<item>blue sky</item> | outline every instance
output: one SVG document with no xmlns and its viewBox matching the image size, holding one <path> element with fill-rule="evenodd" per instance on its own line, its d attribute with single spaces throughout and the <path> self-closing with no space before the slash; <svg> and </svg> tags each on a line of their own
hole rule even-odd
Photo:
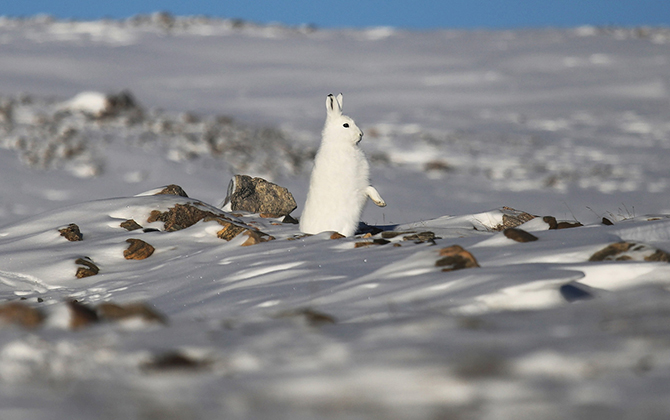
<svg viewBox="0 0 670 420">
<path fill-rule="evenodd" d="M 0 15 L 15 16 L 29 16 L 37 14 L 49 14 L 59 18 L 70 18 L 86 20 L 106 17 L 123 18 L 142 13 L 151 13 L 157 11 L 167 11 L 177 15 L 204 15 L 237 18 L 263 23 L 278 22 L 292 25 L 313 24 L 319 27 L 346 27 L 391 26 L 416 29 L 447 28 L 483 28 L 570 27 L 588 24 L 593 25 L 619 25 L 628 26 L 651 25 L 670 26 L 670 0 L 414 0 L 410 1 L 392 0 L 375 1 L 371 0 L 294 0 L 290 1 L 268 0 L 167 0 L 163 1 L 119 0 L 112 1 L 90 0 L 21 0 L 4 2 L 0 9 Z"/>
</svg>

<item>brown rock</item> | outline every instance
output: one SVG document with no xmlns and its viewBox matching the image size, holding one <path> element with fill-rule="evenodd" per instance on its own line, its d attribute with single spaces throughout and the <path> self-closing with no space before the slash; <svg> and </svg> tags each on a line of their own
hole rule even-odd
<svg viewBox="0 0 670 420">
<path fill-rule="evenodd" d="M 528 242 L 537 241 L 538 239 L 537 237 L 521 229 L 517 228 L 508 228 L 503 231 L 504 236 L 517 242 L 523 242 L 521 243 Z"/>
<path fill-rule="evenodd" d="M 413 241 L 417 243 L 429 242 L 433 241 L 437 238 L 436 237 L 434 233 L 430 231 L 424 231 L 426 232 L 421 232 L 414 234 L 407 235 L 403 237 L 403 241 Z"/>
<path fill-rule="evenodd" d="M 285 188 L 260 178 L 252 178 L 246 175 L 236 175 L 229 184 L 227 196 L 225 200 L 225 204 L 230 202 L 232 211 L 243 211 L 263 214 L 267 217 L 277 218 L 290 214 L 297 206 L 292 194 Z"/>
<path fill-rule="evenodd" d="M 164 229 L 167 231 L 175 231 L 187 228 L 202 220 L 207 217 L 220 217 L 212 212 L 201 210 L 201 209 L 190 204 L 177 204 L 164 213 L 157 210 L 151 212 L 147 222 L 151 223 L 157 221 L 162 221 L 164 224 Z"/>
<path fill-rule="evenodd" d="M 357 242 L 354 244 L 355 248 L 367 247 L 371 246 L 384 245 L 389 243 L 391 242 L 387 240 L 382 238 L 378 238 L 380 239 L 375 239 L 371 241 Z"/>
<path fill-rule="evenodd" d="M 503 214 L 502 218 L 504 222 L 500 225 L 493 227 L 492 230 L 501 231 L 507 228 L 516 227 L 536 217 L 526 212 L 516 210 L 512 208 L 508 207 L 502 207 L 501 210 Z"/>
<path fill-rule="evenodd" d="M 605 217 L 603 217 L 601 221 L 603 225 L 605 225 L 610 226 L 614 224 L 611 220 Z"/>
<path fill-rule="evenodd" d="M 570 222 L 564 221 L 562 222 L 558 222 L 556 229 L 562 229 L 578 227 L 582 227 L 584 225 L 579 222 Z"/>
<path fill-rule="evenodd" d="M 128 260 L 142 260 L 147 258 L 152 255 L 155 250 L 153 246 L 139 239 L 132 239 L 132 238 L 125 241 L 131 245 L 127 249 L 123 251 L 124 258 Z"/>
<path fill-rule="evenodd" d="M 188 196 L 184 190 L 179 186 L 175 184 L 171 184 L 167 186 L 162 190 L 153 195 L 172 195 L 184 197 L 188 197 Z"/>
<path fill-rule="evenodd" d="M 446 267 L 441 270 L 444 271 L 452 271 L 462 269 L 479 267 L 479 264 L 473 255 L 458 245 L 452 245 L 454 246 L 447 247 L 440 250 L 439 255 L 444 257 L 436 261 L 435 265 L 438 267 Z"/>
<path fill-rule="evenodd" d="M 345 238 L 345 236 L 337 232 L 333 232 L 330 237 L 331 240 L 335 240 Z"/>
<path fill-rule="evenodd" d="M 629 242 L 618 242 L 609 245 L 593 254 L 588 260 L 593 262 L 610 260 L 621 261 L 633 260 L 655 262 L 670 262 L 670 253 L 644 244 Z M 633 254 L 625 254 L 630 251 Z"/>
<path fill-rule="evenodd" d="M 553 230 L 557 229 L 558 223 L 555 217 L 551 216 L 544 216 L 543 219 L 543 221 L 549 225 L 549 229 L 552 230 Z"/>
<path fill-rule="evenodd" d="M 264 242 L 276 239 L 272 236 L 265 235 L 260 232 L 252 230 L 245 230 L 242 234 L 249 237 L 241 246 L 249 246 Z"/>
<path fill-rule="evenodd" d="M 75 260 L 75 264 L 82 265 L 85 267 L 78 267 L 76 274 L 76 278 L 82 278 L 91 276 L 99 274 L 99 267 L 88 257 L 82 257 Z"/>
<path fill-rule="evenodd" d="M 132 218 L 121 223 L 120 226 L 128 231 L 132 231 L 140 229 L 142 229 L 142 226 L 141 226 L 135 221 Z"/>
<path fill-rule="evenodd" d="M 170 351 L 154 356 L 152 360 L 143 364 L 142 369 L 146 371 L 158 372 L 163 371 L 198 371 L 208 367 L 213 363 L 209 360 L 204 359 L 202 360 L 193 358 L 178 351 Z"/>
<path fill-rule="evenodd" d="M 71 300 L 66 303 L 70 311 L 70 328 L 74 330 L 80 329 L 86 327 L 99 321 L 99 319 L 96 312 L 87 306 L 80 303 L 75 300 Z"/>
<path fill-rule="evenodd" d="M 45 318 L 41 311 L 24 303 L 18 302 L 8 302 L 0 306 L 0 321 L 7 324 L 12 324 L 20 326 L 24 328 L 35 328 L 41 325 Z"/>
<path fill-rule="evenodd" d="M 83 240 L 83 235 L 80 231 L 79 227 L 73 223 L 66 227 L 59 230 L 60 234 L 64 237 L 69 241 L 79 241 Z"/>
<path fill-rule="evenodd" d="M 303 318 L 307 323 L 311 327 L 319 327 L 328 324 L 336 324 L 337 322 L 336 318 L 328 314 L 315 310 L 311 308 L 302 308 L 300 309 L 287 311 L 281 313 L 277 315 L 277 318 Z"/>
<path fill-rule="evenodd" d="M 599 261 L 603 261 L 609 259 L 614 259 L 614 256 L 625 252 L 632 248 L 636 244 L 627 242 L 619 242 L 611 244 L 604 248 L 598 251 L 591 256 L 588 261 L 594 262 Z"/>
<path fill-rule="evenodd" d="M 152 211 L 147 221 L 150 223 L 157 221 L 162 221 L 166 231 L 175 231 L 189 227 L 201 220 L 206 222 L 215 221 L 224 228 L 217 232 L 217 237 L 229 241 L 244 232 L 254 232 L 247 235 L 254 238 L 244 242 L 248 245 L 274 239 L 257 230 L 242 223 L 233 221 L 222 214 L 218 214 L 211 211 L 201 209 L 191 204 L 177 204 L 165 212 L 161 212 L 157 210 Z"/>
<path fill-rule="evenodd" d="M 291 216 L 290 215 L 286 215 L 282 221 L 282 223 L 291 224 L 299 224 L 299 221 Z"/>
<path fill-rule="evenodd" d="M 153 322 L 163 324 L 167 324 L 165 317 L 154 310 L 145 303 L 132 303 L 124 305 L 120 305 L 110 302 L 105 302 L 97 305 L 97 313 L 100 318 L 111 321 L 120 321 L 134 318 L 138 318 L 147 322 Z"/>
<path fill-rule="evenodd" d="M 381 232 L 381 237 L 385 239 L 391 239 L 396 237 L 400 235 L 405 235 L 415 233 L 417 232 L 405 232 L 387 231 L 383 231 L 385 232 Z"/>
<path fill-rule="evenodd" d="M 654 253 L 644 258 L 645 261 L 656 262 L 670 262 L 670 254 L 662 250 L 658 249 L 654 252 Z"/>
<path fill-rule="evenodd" d="M 229 241 L 234 238 L 238 235 L 248 229 L 238 225 L 231 222 L 220 217 L 215 217 L 209 216 L 204 219 L 205 222 L 214 221 L 220 224 L 224 228 L 217 232 L 217 237 L 224 240 Z"/>
</svg>

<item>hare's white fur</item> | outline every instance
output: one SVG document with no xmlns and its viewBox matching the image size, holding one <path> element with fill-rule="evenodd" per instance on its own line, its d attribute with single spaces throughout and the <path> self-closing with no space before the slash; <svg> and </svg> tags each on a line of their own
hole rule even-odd
<svg viewBox="0 0 670 420">
<path fill-rule="evenodd" d="M 345 236 L 351 236 L 356 232 L 362 211 L 368 197 L 377 205 L 381 207 L 387 205 L 375 188 L 370 185 L 369 176 L 369 165 L 363 152 L 358 145 L 364 135 L 351 118 L 342 114 L 342 93 L 335 97 L 331 94 L 326 99 L 327 116 L 322 135 L 322 142 L 315 159 L 306 201 L 300 220 L 300 230 L 305 233 L 314 234 L 326 231 L 335 231 Z"/>
</svg>

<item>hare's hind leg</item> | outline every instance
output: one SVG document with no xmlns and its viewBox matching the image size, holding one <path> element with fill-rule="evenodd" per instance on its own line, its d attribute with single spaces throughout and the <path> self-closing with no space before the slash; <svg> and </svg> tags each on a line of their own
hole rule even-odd
<svg viewBox="0 0 670 420">
<path fill-rule="evenodd" d="M 386 202 L 383 199 L 379 193 L 374 187 L 370 185 L 366 188 L 365 192 L 368 197 L 372 200 L 374 204 L 380 207 L 382 207 L 386 206 Z"/>
</svg>

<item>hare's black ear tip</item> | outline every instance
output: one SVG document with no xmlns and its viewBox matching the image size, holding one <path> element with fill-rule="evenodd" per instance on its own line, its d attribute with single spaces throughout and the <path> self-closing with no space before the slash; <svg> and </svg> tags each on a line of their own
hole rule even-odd
<svg viewBox="0 0 670 420">
<path fill-rule="evenodd" d="M 334 95 L 331 93 L 326 96 L 330 97 L 333 97 Z"/>
</svg>

